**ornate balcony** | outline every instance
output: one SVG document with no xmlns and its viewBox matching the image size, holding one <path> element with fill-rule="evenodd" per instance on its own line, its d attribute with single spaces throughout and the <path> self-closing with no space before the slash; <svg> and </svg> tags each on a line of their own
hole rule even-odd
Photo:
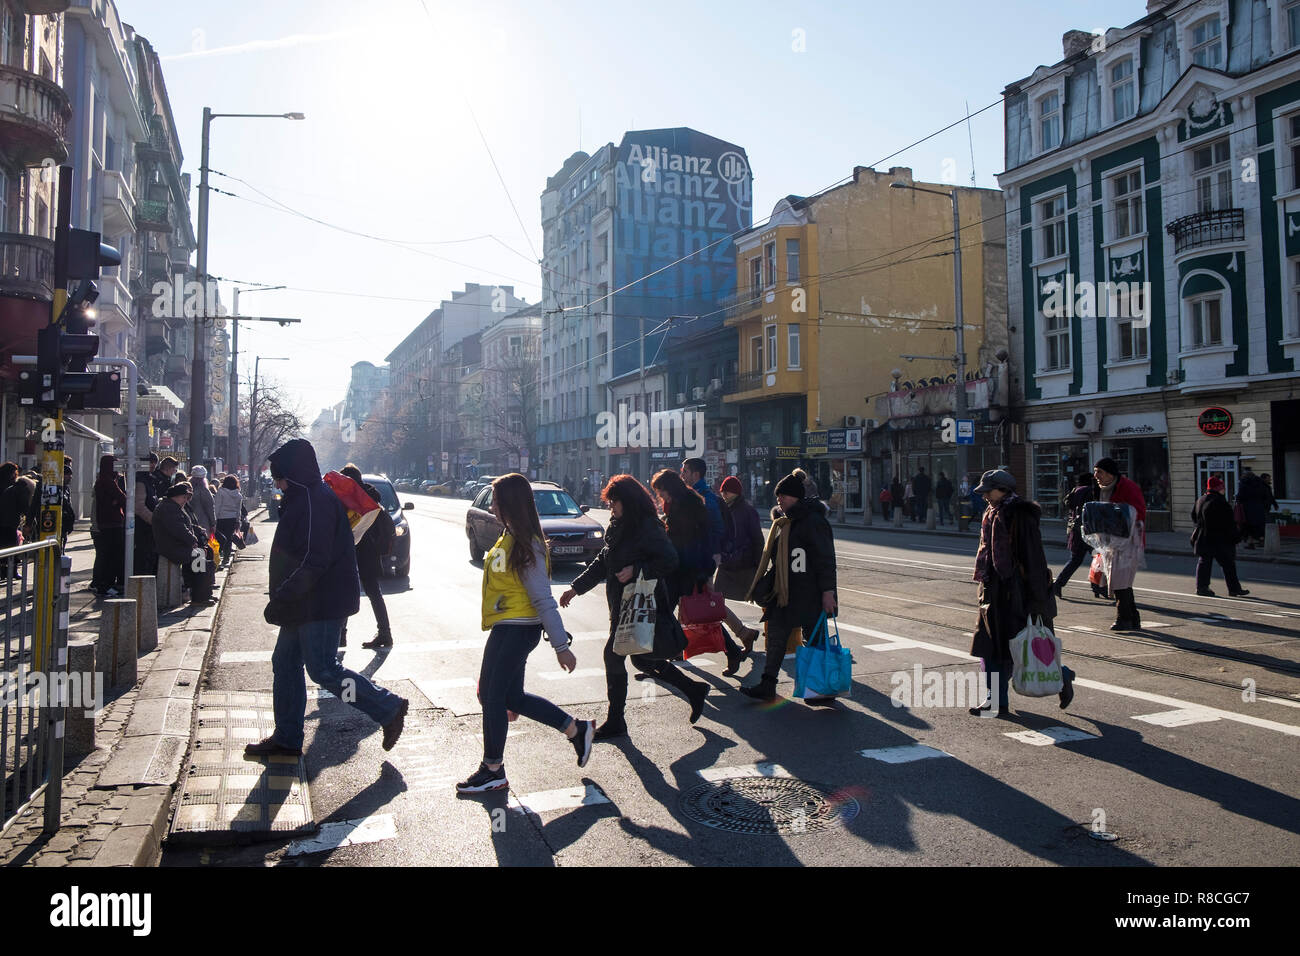
<svg viewBox="0 0 1300 956">
<path fill-rule="evenodd" d="M 25 298 L 48 303 L 52 301 L 54 266 L 54 244 L 52 240 L 39 237 L 13 233 L 0 233 L 0 295 L 19 298 Z"/>
<path fill-rule="evenodd" d="M 122 173 L 116 170 L 106 170 L 102 179 L 102 195 L 104 231 L 106 235 L 116 235 L 135 231 L 134 216 L 136 201 Z"/>
<path fill-rule="evenodd" d="M 145 231 L 170 233 L 172 229 L 168 202 L 149 199 L 138 201 L 136 209 L 136 221 L 138 229 Z"/>
<path fill-rule="evenodd" d="M 146 323 L 146 351 L 150 357 L 162 353 L 170 353 L 172 348 L 172 331 L 167 322 L 161 319 L 150 318 Z"/>
<path fill-rule="evenodd" d="M 58 85 L 29 71 L 11 66 L 0 66 L 0 140 L 9 154 L 17 163 L 27 166 L 40 166 L 48 159 L 59 165 L 68 158 L 67 127 L 72 118 L 72 112 L 67 95 Z"/>
<path fill-rule="evenodd" d="M 759 371 L 740 373 L 733 380 L 729 379 L 724 388 L 724 395 L 734 395 L 762 388 L 766 372 Z"/>
<path fill-rule="evenodd" d="M 1202 247 L 1234 242 L 1244 241 L 1244 210 L 1238 207 L 1200 212 L 1174 220 L 1167 225 L 1166 232 L 1175 238 L 1175 254 Z"/>
<path fill-rule="evenodd" d="M 747 289 L 723 298 L 720 303 L 724 310 L 724 322 L 730 323 L 759 311 L 763 305 L 765 297 L 762 292 L 756 293 Z"/>
</svg>

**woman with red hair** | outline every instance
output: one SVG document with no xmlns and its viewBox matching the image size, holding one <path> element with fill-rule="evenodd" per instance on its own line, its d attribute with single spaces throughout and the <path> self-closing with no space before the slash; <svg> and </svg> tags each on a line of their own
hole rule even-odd
<svg viewBox="0 0 1300 956">
<path fill-rule="evenodd" d="M 561 596 L 559 604 L 565 609 L 575 596 L 588 592 L 604 579 L 611 623 L 610 634 L 604 651 L 609 709 L 607 720 L 595 731 L 595 739 L 602 740 L 626 735 L 625 709 L 627 693 L 627 673 L 623 657 L 612 650 L 625 586 L 641 575 L 658 581 L 655 592 L 656 613 L 653 653 L 630 656 L 633 666 L 643 673 L 681 691 L 691 705 L 690 722 L 695 723 L 701 715 L 709 684 L 688 677 L 670 662 L 686 647 L 687 641 L 669 603 L 666 585 L 678 568 L 679 556 L 656 512 L 654 502 L 646 488 L 630 475 L 614 476 L 602 491 L 602 499 L 609 503 L 612 517 L 602 550 Z"/>
</svg>

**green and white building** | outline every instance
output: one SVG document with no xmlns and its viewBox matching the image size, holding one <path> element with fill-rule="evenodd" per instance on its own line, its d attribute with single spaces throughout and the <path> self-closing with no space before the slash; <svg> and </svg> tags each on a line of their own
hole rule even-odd
<svg viewBox="0 0 1300 956">
<path fill-rule="evenodd" d="M 1225 476 L 1230 497 L 1244 468 L 1270 475 L 1282 509 L 1300 512 L 1300 138 L 1300 0 L 1151 0 L 1141 21 L 1100 34 L 1072 31 L 1063 36 L 1064 59 L 1008 86 L 1005 92 L 1006 171 L 998 178 L 1006 194 L 1009 320 L 1017 420 L 1014 467 L 1029 492 L 1053 515 L 1072 476 L 1102 456 L 1114 457 L 1147 493 L 1152 529 L 1190 527 L 1189 511 L 1212 473 Z"/>
</svg>

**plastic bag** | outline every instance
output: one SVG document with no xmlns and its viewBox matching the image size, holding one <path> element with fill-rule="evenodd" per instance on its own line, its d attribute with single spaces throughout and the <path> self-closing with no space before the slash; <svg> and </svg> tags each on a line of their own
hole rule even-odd
<svg viewBox="0 0 1300 956">
<path fill-rule="evenodd" d="M 657 613 L 655 595 L 657 579 L 646 579 L 643 572 L 638 574 L 636 580 L 626 584 L 623 592 L 618 623 L 615 634 L 613 649 L 616 654 L 628 656 L 653 652 L 656 618 Z"/>
<path fill-rule="evenodd" d="M 823 613 L 818 621 L 811 640 L 796 651 L 796 684 L 794 696 L 800 698 L 821 698 L 847 695 L 851 692 L 852 678 L 851 670 L 853 662 L 851 652 L 841 645 L 837 627 L 831 632 L 831 620 Z"/>
<path fill-rule="evenodd" d="M 1013 663 L 1013 687 L 1018 694 L 1030 697 L 1045 697 L 1058 694 L 1062 691 L 1061 642 L 1040 618 L 1036 617 L 1018 634 L 1009 642 Z"/>
</svg>

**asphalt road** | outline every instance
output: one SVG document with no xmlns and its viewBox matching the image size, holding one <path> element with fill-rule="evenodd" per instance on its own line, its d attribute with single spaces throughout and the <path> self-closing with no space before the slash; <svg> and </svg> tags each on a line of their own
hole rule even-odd
<svg viewBox="0 0 1300 956">
<path fill-rule="evenodd" d="M 1075 703 L 1063 713 L 1054 698 L 1012 698 L 1012 721 L 973 718 L 954 678 L 946 700 L 921 695 L 926 684 L 979 669 L 967 655 L 974 621 L 973 541 L 882 530 L 837 532 L 842 636 L 855 658 L 853 697 L 823 709 L 792 700 L 767 708 L 739 695 L 720 655 L 705 657 L 693 673 L 713 686 L 703 719 L 692 728 L 684 700 L 647 682 L 630 684 L 628 740 L 598 746 L 584 771 L 560 734 L 522 719 L 512 726 L 506 754 L 510 792 L 458 799 L 453 785 L 474 770 L 482 753 L 475 687 L 484 635 L 479 626 L 481 567 L 469 562 L 464 533 L 465 502 L 413 496 L 411 578 L 385 582 L 397 647 L 384 654 L 358 647 L 374 630 L 368 601 L 352 621 L 346 663 L 413 701 L 405 734 L 394 752 L 383 754 L 376 724 L 335 699 L 308 705 L 306 761 L 317 820 L 343 823 L 358 843 L 318 853 L 280 842 L 168 851 L 166 865 L 943 865 L 1256 865 L 1289 863 L 1300 857 L 1300 578 L 1295 567 L 1241 563 L 1247 600 L 1195 597 L 1190 558 L 1150 556 L 1136 588 L 1144 631 L 1112 635 L 1113 606 L 1093 598 L 1082 571 L 1067 591 L 1056 623 L 1068 662 L 1079 674 Z M 680 803 L 709 776 L 777 774 L 822 785 L 835 805 L 859 808 L 851 821 L 823 830 L 813 822 L 783 836 L 727 832 L 689 820 Z M 269 692 L 275 630 L 262 621 L 269 523 L 261 545 L 240 556 L 227 582 L 208 687 Z M 544 644 L 530 657 L 526 686 L 581 717 L 603 717 L 605 692 L 601 652 L 608 625 L 602 588 L 575 600 L 563 618 L 577 640 L 578 671 L 566 676 Z M 889 697 L 919 675 L 918 699 L 898 708 Z M 553 577 L 557 597 L 576 569 L 560 566 Z M 762 664 L 761 655 L 739 674 L 749 684 Z M 1063 547 L 1048 554 L 1055 569 L 1065 562 Z M 792 691 L 792 659 L 779 691 Z"/>
</svg>

